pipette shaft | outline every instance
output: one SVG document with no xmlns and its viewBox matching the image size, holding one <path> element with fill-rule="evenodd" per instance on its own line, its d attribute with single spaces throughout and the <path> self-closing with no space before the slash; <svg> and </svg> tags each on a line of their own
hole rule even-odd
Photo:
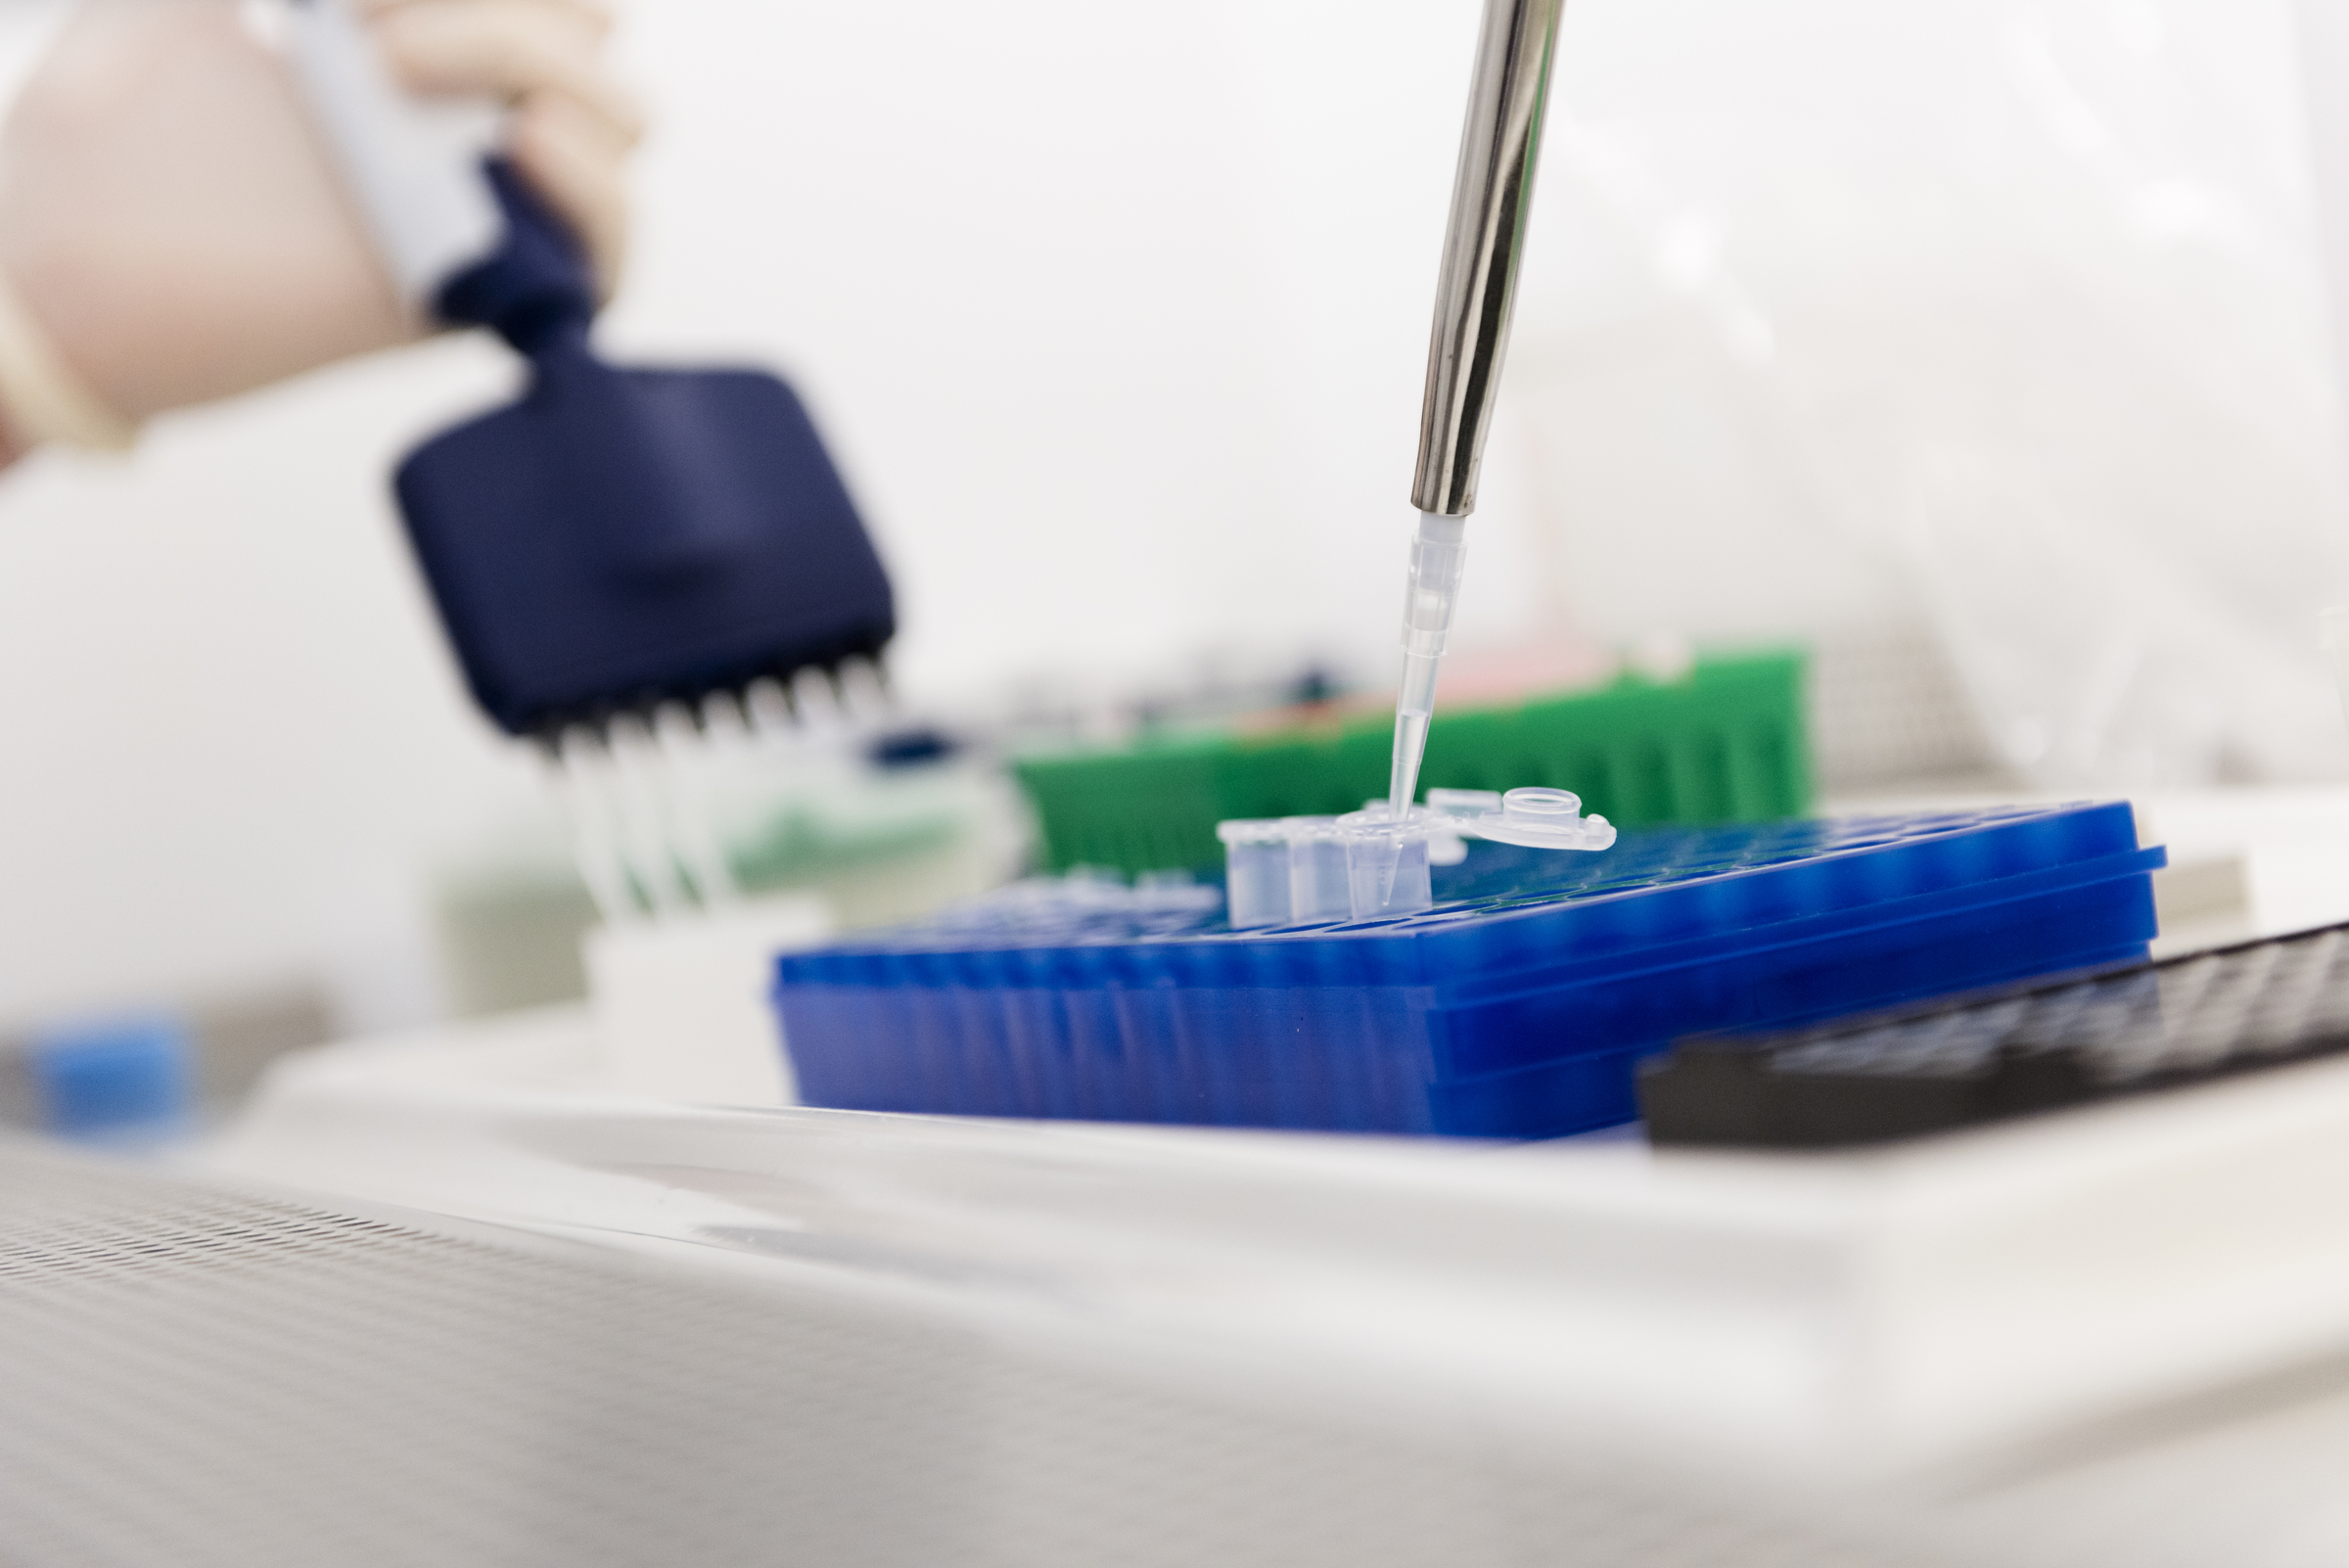
<svg viewBox="0 0 2349 1568">
<path fill-rule="evenodd" d="M 1437 669 L 1453 612 L 1464 555 L 1464 519 L 1474 508 L 1476 484 L 1505 346 L 1562 0 L 1488 0 L 1481 29 L 1450 216 L 1432 330 L 1413 502 L 1422 515 L 1413 552 L 1403 632 L 1405 659 L 1398 708 L 1390 805 L 1400 813 L 1413 800 L 1432 710 Z"/>
</svg>

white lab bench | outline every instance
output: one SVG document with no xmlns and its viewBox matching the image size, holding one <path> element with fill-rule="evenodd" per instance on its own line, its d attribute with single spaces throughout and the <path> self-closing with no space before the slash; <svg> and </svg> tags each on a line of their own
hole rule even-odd
<svg viewBox="0 0 2349 1568">
<path fill-rule="evenodd" d="M 458 1246 L 478 1269 L 562 1270 L 578 1316 L 469 1339 L 467 1301 L 490 1323 L 530 1290 L 484 1279 L 452 1285 L 429 1335 L 313 1323 L 278 1359 L 348 1420 L 462 1427 L 443 1448 L 407 1442 L 397 1514 L 436 1495 L 439 1525 L 470 1542 L 528 1507 L 606 1521 L 587 1537 L 552 1528 L 500 1561 L 638 1561 L 642 1541 L 695 1541 L 711 1560 L 1064 1563 L 2123 1564 L 2333 1564 L 2349 1550 L 2349 1059 L 1871 1152 L 1801 1155 L 1655 1152 L 1625 1134 L 1518 1146 L 700 1106 L 613 1092 L 592 1015 L 570 1008 L 330 1048 L 280 1064 L 247 1117 L 175 1177 L 217 1204 L 289 1203 L 391 1247 Z M 2174 852 L 2167 905 L 2213 936 L 2248 935 L 2320 906 L 2335 846 L 2349 866 L 2349 792 L 2271 792 L 2256 800 L 2148 799 L 2140 816 Z M 379 1467 L 327 1465 L 306 1452 L 289 1462 L 350 1507 L 387 1507 Z M 484 1491 L 465 1477 L 533 1445 L 567 1447 L 576 1462 Z M 377 1343 L 396 1384 L 335 1390 Z M 215 1499 L 264 1484 L 219 1456 L 207 1471 Z M 269 1346 L 203 1377 L 267 1376 Z M 603 1304 L 650 1291 L 668 1305 L 614 1319 Z M 135 1424 L 109 1406 L 87 1424 L 118 1436 Z"/>
</svg>

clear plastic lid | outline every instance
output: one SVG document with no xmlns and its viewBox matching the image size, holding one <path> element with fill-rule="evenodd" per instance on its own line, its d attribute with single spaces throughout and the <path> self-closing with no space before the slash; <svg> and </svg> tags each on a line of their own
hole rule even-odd
<svg viewBox="0 0 2349 1568">
<path fill-rule="evenodd" d="M 1499 810 L 1460 819 L 1464 830 L 1491 841 L 1526 847 L 1598 852 L 1614 845 L 1618 831 L 1601 815 L 1581 816 L 1581 798 L 1569 791 L 1540 787 L 1520 787 L 1501 796 Z"/>
</svg>

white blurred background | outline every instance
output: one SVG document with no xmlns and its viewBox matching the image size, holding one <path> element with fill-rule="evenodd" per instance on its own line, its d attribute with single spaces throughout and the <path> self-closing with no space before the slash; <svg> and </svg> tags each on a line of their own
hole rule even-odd
<svg viewBox="0 0 2349 1568">
<path fill-rule="evenodd" d="M 2313 626 L 2349 578 L 2349 511 L 2290 10 L 2284 1 L 1572 0 L 1514 346 L 1473 537 L 1461 644 L 1670 634 L 1923 651 L 1952 671 L 1997 765 L 2018 781 L 2069 788 L 2335 776 L 2349 760 Z M 626 357 L 764 361 L 793 377 L 828 434 L 897 578 L 903 630 L 892 668 L 912 701 L 947 709 L 1040 683 L 1114 689 L 1217 656 L 1316 656 L 1382 672 L 1393 635 L 1429 311 L 1477 0 L 1206 0 L 1174 10 L 1041 0 L 838 7 L 794 0 L 632 0 L 619 51 L 652 107 L 634 270 L 606 337 Z M 0 484 L 0 1021 L 133 996 L 321 976 L 350 1028 L 427 1019 L 442 1006 L 422 870 L 437 853 L 537 790 L 535 766 L 470 711 L 405 556 L 384 489 L 397 452 L 511 385 L 497 351 L 450 341 L 158 424 L 130 463 L 43 455 Z"/>
</svg>

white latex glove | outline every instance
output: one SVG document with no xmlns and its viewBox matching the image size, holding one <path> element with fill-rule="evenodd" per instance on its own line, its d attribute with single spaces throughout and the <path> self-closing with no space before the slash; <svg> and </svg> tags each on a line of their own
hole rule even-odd
<svg viewBox="0 0 2349 1568">
<path fill-rule="evenodd" d="M 84 0 L 0 129 L 0 272 L 56 356 L 124 422 L 243 392 L 352 355 L 396 345 L 431 329 L 406 313 L 325 153 L 289 71 L 239 0 Z M 618 277 L 626 229 L 622 164 L 641 131 L 635 106 L 598 63 L 609 19 L 592 0 L 357 0 L 394 75 L 416 92 L 500 99 L 512 107 L 508 152 L 585 244 L 607 295 Z"/>
</svg>

